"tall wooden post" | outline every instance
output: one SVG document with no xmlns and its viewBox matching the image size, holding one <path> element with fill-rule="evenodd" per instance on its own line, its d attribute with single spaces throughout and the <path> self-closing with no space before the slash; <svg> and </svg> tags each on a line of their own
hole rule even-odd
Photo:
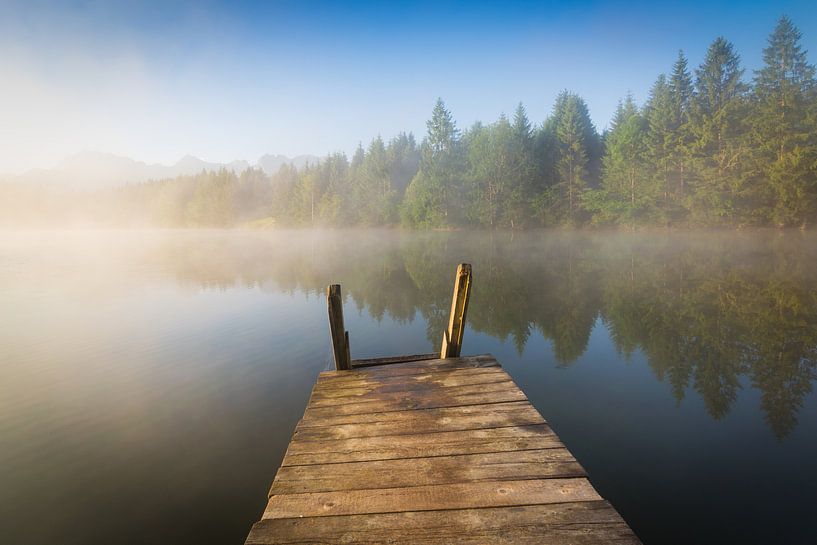
<svg viewBox="0 0 817 545">
<path fill-rule="evenodd" d="M 347 370 L 351 369 L 351 363 L 348 331 L 345 331 L 344 324 L 341 291 L 341 286 L 336 284 L 327 287 L 327 299 L 330 330 L 335 365 L 337 370 Z"/>
<path fill-rule="evenodd" d="M 443 335 L 441 351 L 441 358 L 460 357 L 462 342 L 466 319 L 466 315 L 472 280 L 471 264 L 460 264 L 457 269 L 455 280 L 453 296 L 448 326 Z"/>
</svg>

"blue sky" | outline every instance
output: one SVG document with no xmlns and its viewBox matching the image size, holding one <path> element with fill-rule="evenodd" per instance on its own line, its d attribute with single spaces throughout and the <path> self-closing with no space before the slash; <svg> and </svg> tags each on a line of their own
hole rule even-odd
<svg viewBox="0 0 817 545">
<path fill-rule="evenodd" d="M 80 150 L 106 151 L 152 162 L 172 163 L 187 153 L 212 161 L 255 160 L 263 153 L 295 154 L 353 150 L 357 143 L 411 129 L 420 137 L 436 97 L 443 97 L 461 128 L 478 120 L 491 121 L 523 101 L 534 123 L 545 119 L 559 90 L 572 89 L 586 98 L 594 121 L 601 131 L 608 123 L 618 100 L 630 90 L 641 104 L 658 74 L 669 70 L 680 48 L 684 50 L 695 68 L 713 38 L 722 35 L 734 43 L 751 78 L 751 70 L 759 66 L 766 38 L 780 15 L 788 14 L 803 33 L 803 44 L 815 63 L 817 23 L 812 2 L 479 2 L 459 3 L 437 2 L 48 2 L 7 0 L 0 3 L 0 63 L 4 88 L 0 105 L 0 174 L 51 165 Z"/>
</svg>

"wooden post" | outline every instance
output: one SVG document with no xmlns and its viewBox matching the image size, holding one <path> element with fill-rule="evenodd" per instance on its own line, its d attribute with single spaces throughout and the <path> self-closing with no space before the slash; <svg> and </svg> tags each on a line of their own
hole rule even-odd
<svg viewBox="0 0 817 545">
<path fill-rule="evenodd" d="M 471 264 L 460 264 L 457 269 L 448 327 L 443 333 L 441 352 L 441 358 L 460 357 L 462 342 L 466 319 L 466 315 L 472 281 Z"/>
<path fill-rule="evenodd" d="M 341 291 L 341 286 L 336 284 L 327 287 L 327 298 L 331 340 L 332 342 L 335 365 L 337 370 L 347 370 L 351 369 L 351 363 L 348 331 L 345 331 L 344 324 Z"/>
</svg>

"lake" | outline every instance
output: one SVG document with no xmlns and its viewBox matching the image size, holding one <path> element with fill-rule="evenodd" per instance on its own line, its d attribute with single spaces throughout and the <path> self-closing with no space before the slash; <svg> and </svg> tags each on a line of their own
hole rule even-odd
<svg viewBox="0 0 817 545">
<path fill-rule="evenodd" d="M 586 469 L 599 493 L 611 501 L 645 543 L 807 543 L 817 531 L 817 233 L 762 231 L 707 233 L 420 232 L 384 231 L 130 231 L 0 232 L 0 544 L 241 544 L 266 503 L 266 494 L 318 373 L 332 367 L 324 291 L 327 284 L 342 283 L 353 359 L 437 351 L 448 313 L 455 268 L 460 261 L 474 264 L 474 284 L 462 354 L 493 353 Z"/>
</svg>

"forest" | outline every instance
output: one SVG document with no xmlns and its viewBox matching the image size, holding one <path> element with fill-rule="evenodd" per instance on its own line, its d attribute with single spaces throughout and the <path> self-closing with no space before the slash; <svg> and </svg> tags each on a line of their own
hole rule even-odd
<svg viewBox="0 0 817 545">
<path fill-rule="evenodd" d="M 434 105 L 424 138 L 419 143 L 412 133 L 401 133 L 387 141 L 377 135 L 367 146 L 359 145 L 350 160 L 344 153 L 333 153 L 301 169 L 286 165 L 272 175 L 255 168 L 238 173 L 227 170 L 128 185 L 119 189 L 44 197 L 42 188 L 5 186 L 0 210 L 8 222 L 29 208 L 54 221 L 83 218 L 109 224 L 146 224 L 165 227 L 380 226 L 444 229 L 470 227 L 515 229 L 553 226 L 692 227 L 810 227 L 817 218 L 817 89 L 814 69 L 801 45 L 801 33 L 786 16 L 777 22 L 763 53 L 763 66 L 748 78 L 733 45 L 721 36 L 711 43 L 700 66 L 691 70 L 682 50 L 666 74 L 657 76 L 647 101 L 639 106 L 630 95 L 621 100 L 608 129 L 600 134 L 592 123 L 586 102 L 574 92 L 562 91 L 544 122 L 534 125 L 521 102 L 512 114 L 488 124 L 478 122 L 461 131 L 441 98 Z"/>
</svg>

